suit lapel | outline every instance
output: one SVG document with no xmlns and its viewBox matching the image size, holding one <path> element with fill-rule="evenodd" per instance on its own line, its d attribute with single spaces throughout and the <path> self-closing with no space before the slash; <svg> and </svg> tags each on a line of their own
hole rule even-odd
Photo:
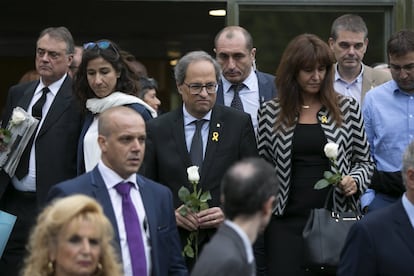
<svg viewBox="0 0 414 276">
<path fill-rule="evenodd" d="M 217 106 L 213 106 L 212 112 L 211 119 L 209 123 L 209 133 L 207 137 L 207 142 L 205 151 L 205 155 L 201 172 L 200 181 L 202 183 L 204 183 L 209 171 L 209 167 L 214 163 L 215 154 L 217 149 L 218 144 L 220 143 L 220 139 L 222 139 L 223 129 L 225 126 L 224 120 L 222 118 L 222 114 L 221 109 Z"/>
<path fill-rule="evenodd" d="M 69 76 L 67 76 L 64 81 L 62 85 L 56 95 L 48 112 L 39 132 L 38 137 L 39 137 L 49 129 L 65 111 L 71 103 L 72 97 L 72 82 Z"/>
<path fill-rule="evenodd" d="M 23 93 L 23 95 L 20 99 L 18 103 L 18 106 L 22 107 L 23 109 L 27 111 L 29 105 L 34 94 L 35 90 L 39 83 L 39 81 L 35 82 L 33 82 L 33 84 L 29 86 L 28 87 Z"/>
<path fill-rule="evenodd" d="M 264 75 L 257 71 L 255 72 L 258 80 L 259 96 L 259 101 L 261 105 L 264 102 L 268 99 L 272 99 L 272 90 L 268 88 L 271 87 L 271 84 L 269 84 L 269 80 L 268 79 L 264 77 Z"/>
<path fill-rule="evenodd" d="M 185 141 L 186 141 L 185 137 L 184 126 L 184 120 L 182 111 L 181 107 L 176 110 L 172 112 L 175 112 L 175 117 L 173 121 L 172 128 L 172 136 L 176 144 L 179 155 L 182 159 L 182 164 L 184 164 L 186 168 L 190 166 L 191 166 L 191 162 L 189 154 L 186 145 Z"/>
<path fill-rule="evenodd" d="M 223 84 L 222 80 L 220 80 L 219 85 L 217 91 L 216 104 L 224 105 L 224 95 Z"/>
<path fill-rule="evenodd" d="M 103 208 L 105 214 L 108 218 L 113 226 L 114 230 L 115 238 L 117 246 L 120 246 L 120 239 L 117 225 L 117 221 L 115 215 L 110 197 L 107 189 L 103 179 L 99 171 L 97 166 L 91 171 L 91 185 L 93 186 L 94 190 L 93 189 L 94 196 L 101 204 Z M 120 249 L 119 247 L 119 252 L 121 252 Z"/>
<path fill-rule="evenodd" d="M 152 275 L 159 275 L 159 260 L 157 259 L 160 253 L 158 251 L 159 246 L 157 236 L 158 238 L 158 227 L 156 207 L 154 204 L 157 200 L 150 188 L 147 184 L 144 178 L 137 174 L 137 183 L 139 187 L 139 190 L 145 211 L 147 223 L 150 239 L 151 251 L 151 255 L 153 267 Z"/>
<path fill-rule="evenodd" d="M 394 229 L 401 239 L 407 246 L 407 248 L 411 251 L 413 256 L 414 256 L 414 229 L 402 204 L 402 199 L 400 199 L 392 208 L 396 209 L 391 213 L 395 214 L 393 216 L 393 222 L 395 225 Z"/>
<path fill-rule="evenodd" d="M 363 99 L 367 91 L 368 91 L 374 87 L 375 85 L 375 80 L 373 80 L 372 69 L 364 65 L 364 70 L 362 84 L 361 99 Z"/>
</svg>

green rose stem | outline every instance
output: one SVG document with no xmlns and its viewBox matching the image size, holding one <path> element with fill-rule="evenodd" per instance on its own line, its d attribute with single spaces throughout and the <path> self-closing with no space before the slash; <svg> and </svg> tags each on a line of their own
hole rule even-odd
<svg viewBox="0 0 414 276">
<path fill-rule="evenodd" d="M 209 207 L 207 201 L 211 199 L 211 195 L 209 191 L 203 193 L 201 189 L 197 190 L 198 181 L 190 181 L 192 185 L 192 193 L 185 187 L 183 186 L 179 189 L 178 194 L 179 198 L 185 204 L 179 211 L 182 216 L 186 216 L 190 211 L 194 213 L 198 213 L 199 211 L 207 209 Z M 183 255 L 192 258 L 198 258 L 198 243 L 199 229 L 191 231 L 191 232 L 187 239 L 187 243 L 184 247 L 183 251 Z M 194 244 L 194 249 L 192 248 Z"/>
</svg>

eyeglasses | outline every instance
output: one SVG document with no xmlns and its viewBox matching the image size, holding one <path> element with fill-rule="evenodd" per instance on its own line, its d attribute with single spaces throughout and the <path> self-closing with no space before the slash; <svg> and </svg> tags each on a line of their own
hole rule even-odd
<svg viewBox="0 0 414 276">
<path fill-rule="evenodd" d="M 188 84 L 184 82 L 185 85 L 189 88 L 190 94 L 195 95 L 196 95 L 201 93 L 203 88 L 205 88 L 208 94 L 212 94 L 216 93 L 217 83 L 208 83 L 204 85 L 200 83 L 192 83 Z"/>
<path fill-rule="evenodd" d="M 89 42 L 84 44 L 83 47 L 86 50 L 98 49 L 99 50 L 105 50 L 110 48 L 116 53 L 118 57 L 120 56 L 118 51 L 111 42 L 106 40 L 101 40 L 103 41 L 93 42 Z"/>
<path fill-rule="evenodd" d="M 404 70 L 406 74 L 414 72 L 414 63 L 412 63 L 401 66 L 393 64 L 390 63 L 390 69 L 396 72 L 396 73 L 400 73 L 402 69 L 403 70 Z"/>
</svg>

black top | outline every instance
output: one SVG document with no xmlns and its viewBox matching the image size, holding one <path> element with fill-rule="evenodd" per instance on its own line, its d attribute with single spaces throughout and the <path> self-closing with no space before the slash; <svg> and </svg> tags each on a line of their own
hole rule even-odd
<svg viewBox="0 0 414 276">
<path fill-rule="evenodd" d="M 285 215 L 299 215 L 308 216 L 310 209 L 315 208 L 323 207 L 329 187 L 317 191 L 313 187 L 316 182 L 322 178 L 325 171 L 330 169 L 328 158 L 324 154 L 324 147 L 327 141 L 320 124 L 297 124 L 294 133 L 292 155 L 292 172 L 289 199 L 286 210 Z"/>
</svg>

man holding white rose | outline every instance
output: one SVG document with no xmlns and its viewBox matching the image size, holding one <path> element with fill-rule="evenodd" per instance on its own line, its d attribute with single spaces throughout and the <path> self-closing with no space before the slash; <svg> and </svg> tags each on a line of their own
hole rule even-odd
<svg viewBox="0 0 414 276">
<path fill-rule="evenodd" d="M 148 177 L 169 187 L 173 193 L 176 218 L 182 241 L 182 246 L 186 244 L 190 232 L 199 229 L 199 251 L 215 232 L 217 228 L 224 220 L 224 214 L 220 207 L 220 183 L 225 172 L 231 165 L 245 157 L 257 156 L 256 140 L 250 116 L 246 113 L 227 107 L 215 104 L 216 100 L 216 90 L 220 77 L 220 66 L 210 55 L 202 51 L 194 51 L 183 56 L 175 67 L 175 77 L 177 88 L 183 100 L 183 106 L 171 112 L 162 115 L 146 123 L 148 139 L 142 173 Z M 187 174 L 187 168 L 194 164 L 190 158 L 191 146 L 197 127 L 197 121 L 201 121 L 202 161 L 200 168 L 200 180 L 197 187 L 210 192 L 212 199 L 208 201 L 209 208 L 197 213 L 188 212 L 185 216 L 179 213 L 184 204 L 178 197 L 178 190 L 183 186 L 192 189 Z M 187 258 L 187 265 L 191 268 L 195 259 Z"/>
<path fill-rule="evenodd" d="M 29 231 L 34 223 L 40 206 L 44 205 L 49 188 L 56 183 L 76 176 L 76 152 L 79 134 L 81 129 L 81 114 L 72 92 L 72 80 L 68 74 L 69 66 L 72 62 L 74 46 L 72 35 L 66 27 L 53 27 L 43 30 L 40 34 L 36 44 L 35 61 L 36 69 L 40 76 L 40 80 L 15 85 L 10 88 L 2 119 L 2 127 L 5 128 L 12 117 L 14 107 L 20 107 L 33 117 L 37 117 L 39 123 L 32 137 L 26 137 L 29 141 L 20 159 L 14 176 L 10 177 L 4 170 L 0 170 L 0 209 L 17 216 L 17 219 L 4 253 L 0 261 L 0 270 L 2 275 L 17 275 L 22 262 Z M 16 113 L 13 120 L 17 122 L 20 116 Z"/>
</svg>

